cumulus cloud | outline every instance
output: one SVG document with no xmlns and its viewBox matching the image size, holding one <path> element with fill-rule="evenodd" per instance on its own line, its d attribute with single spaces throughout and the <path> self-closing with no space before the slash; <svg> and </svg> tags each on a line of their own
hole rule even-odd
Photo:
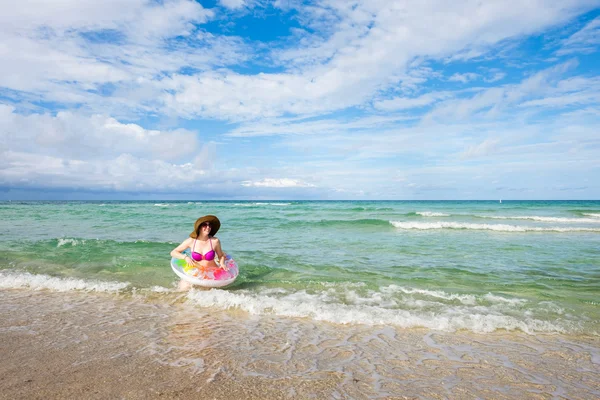
<svg viewBox="0 0 600 400">
<path fill-rule="evenodd" d="M 214 11 L 203 8 L 198 2 L 190 0 L 168 0 L 160 3 L 137 0 L 125 3 L 111 1 L 100 4 L 92 1 L 67 1 L 58 6 L 27 1 L 16 3 L 0 15 L 0 39 L 4 45 L 0 47 L 0 86 L 14 91 L 11 96 L 18 100 L 34 93 L 34 98 L 66 104 L 79 103 L 101 112 L 125 107 L 135 110 L 152 111 L 153 101 L 144 101 L 164 89 L 156 87 L 156 77 L 162 74 L 178 72 L 187 67 L 204 70 L 245 60 L 248 56 L 247 48 L 241 39 L 222 35 L 216 36 L 203 31 L 198 26 L 214 17 Z"/>
<path fill-rule="evenodd" d="M 87 116 L 68 111 L 59 112 L 55 115 L 45 114 L 24 115 L 16 113 L 13 107 L 0 104 L 0 185 L 7 186 L 42 188 L 46 187 L 81 188 L 104 190 L 179 190 L 190 182 L 201 181 L 212 173 L 216 149 L 213 143 L 200 144 L 197 133 L 183 129 L 165 130 L 150 130 L 133 123 L 123 123 L 111 117 L 100 115 Z"/>
<path fill-rule="evenodd" d="M 183 129 L 168 130 L 166 131 L 145 129 L 137 124 L 120 122 L 111 117 L 100 115 L 87 116 L 68 111 L 63 111 L 56 114 L 36 114 L 24 115 L 16 113 L 14 107 L 0 105 L 0 141 L 8 149 L 68 158 L 79 157 L 85 159 L 106 158 L 125 153 L 132 154 L 145 158 L 159 158 L 169 160 L 192 154 L 199 148 L 197 133 Z"/>
<path fill-rule="evenodd" d="M 113 158 L 102 160 L 71 159 L 21 152 L 7 151 L 2 154 L 3 161 L 0 167 L 0 185 L 7 186 L 42 189 L 47 188 L 57 188 L 86 189 L 110 191 L 153 191 L 157 192 L 167 190 L 180 191 L 183 183 L 203 181 L 208 172 L 196 169 L 191 163 L 181 164 L 173 164 L 158 160 L 150 160 L 127 154 L 122 154 Z"/>
<path fill-rule="evenodd" d="M 594 129 L 597 124 L 600 83 L 593 74 L 581 75 L 576 59 L 541 69 L 534 59 L 511 70 L 511 82 L 502 82 L 507 72 L 490 64 L 503 58 L 497 51 L 510 48 L 527 36 L 563 26 L 596 5 L 592 2 L 573 0 L 555 3 L 545 1 L 425 2 L 331 0 L 314 4 L 296 1 L 274 3 L 295 20 L 289 36 L 261 42 L 228 34 L 242 13 L 261 2 L 238 0 L 220 0 L 219 6 L 209 10 L 192 0 L 103 2 L 65 0 L 62 7 L 26 0 L 6 9 L 0 17 L 0 95 L 8 105 L 0 106 L 0 181 L 14 186 L 57 185 L 124 190 L 183 190 L 191 185 L 207 188 L 226 185 L 246 193 L 308 192 L 333 188 L 339 193 L 358 194 L 354 188 L 358 182 L 364 195 L 401 194 L 385 178 L 406 172 L 406 182 L 426 181 L 419 188 L 434 187 L 437 171 L 417 170 L 407 159 L 444 166 L 444 176 L 459 179 L 473 173 L 459 168 L 456 163 L 475 158 L 482 162 L 515 154 L 542 157 L 541 149 L 554 156 L 565 145 L 585 163 L 591 159 Z M 597 48 L 598 17 L 564 40 L 558 56 Z M 179 121 L 186 118 L 185 126 L 218 126 L 213 132 L 150 128 L 158 120 Z M 513 137 L 521 135 L 539 143 L 543 132 L 551 132 L 547 146 L 529 147 Z M 475 72 L 451 74 L 444 69 L 454 62 L 468 63 L 474 60 L 478 62 L 461 69 Z M 259 141 L 280 152 L 264 155 L 246 151 Z M 378 158 L 395 167 L 382 176 L 375 162 Z M 216 157 L 221 141 L 225 141 L 233 157 Z M 557 131 L 552 125 L 568 110 L 570 116 Z M 578 146 L 569 144 L 568 135 L 582 141 Z M 584 113 L 588 126 L 575 120 Z M 549 123 L 531 123 L 543 115 Z M 251 170 L 252 165 L 264 166 L 261 171 Z"/>
<path fill-rule="evenodd" d="M 243 75 L 229 71 L 202 73 L 193 77 L 174 76 L 162 83 L 173 93 L 165 97 L 166 107 L 173 112 L 179 112 L 189 117 L 204 116 L 240 120 L 278 116 L 288 113 L 303 114 L 337 110 L 363 103 L 383 87 L 397 84 L 414 57 L 439 58 L 470 47 L 486 48 L 503 40 L 539 30 L 565 20 L 580 10 L 581 5 L 575 2 L 558 7 L 544 2 L 525 3 L 516 1 L 512 4 L 488 2 L 472 7 L 446 3 L 435 4 L 413 3 L 407 8 L 385 1 L 359 2 L 351 6 L 343 1 L 333 1 L 323 5 L 298 9 L 301 21 L 319 32 L 314 34 L 302 33 L 301 46 L 282 51 L 275 51 L 274 55 L 290 72 L 271 74 Z M 425 19 L 430 21 L 425 34 L 421 21 Z M 458 19 L 465 22 L 459 25 L 450 22 Z"/>
<path fill-rule="evenodd" d="M 244 0 L 219 0 L 219 2 L 223 7 L 234 10 L 242 8 L 246 5 L 246 1 Z"/>
<path fill-rule="evenodd" d="M 272 59 L 281 65 L 284 72 L 245 74 L 226 69 L 214 70 L 247 59 L 249 53 L 243 41 L 220 36 L 210 37 L 204 34 L 205 43 L 198 44 L 195 40 L 170 42 L 175 37 L 190 37 L 203 32 L 197 27 L 215 16 L 215 12 L 191 0 L 173 0 L 157 3 L 138 0 L 121 6 L 103 4 L 101 8 L 87 1 L 67 3 L 64 15 L 50 6 L 34 7 L 25 2 L 7 10 L 0 21 L 7 24 L 2 38 L 6 52 L 0 55 L 0 85 L 14 90 L 37 93 L 52 101 L 77 102 L 103 108 L 126 107 L 141 112 L 156 112 L 187 117 L 206 117 L 237 121 L 291 114 L 308 115 L 364 104 L 382 89 L 404 84 L 411 69 L 421 67 L 413 60 L 442 59 L 450 55 L 475 49 L 481 52 L 502 41 L 532 33 L 563 22 L 580 12 L 585 6 L 574 0 L 556 4 L 540 1 L 525 2 L 513 1 L 455 4 L 445 2 L 403 3 L 384 1 L 359 1 L 351 4 L 338 0 L 297 9 L 298 21 L 310 30 L 299 30 L 292 46 L 272 50 Z M 114 86 L 109 102 L 95 96 L 108 83 Z M 226 0 L 225 5 L 240 6 L 242 1 Z"/>
</svg>

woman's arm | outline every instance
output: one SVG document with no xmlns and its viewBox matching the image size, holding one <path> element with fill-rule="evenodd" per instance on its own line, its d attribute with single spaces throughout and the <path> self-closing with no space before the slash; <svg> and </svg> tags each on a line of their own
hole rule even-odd
<svg viewBox="0 0 600 400">
<path fill-rule="evenodd" d="M 219 239 L 215 238 L 216 239 L 216 243 L 214 247 L 215 252 L 216 252 L 219 259 L 219 264 L 222 269 L 226 269 L 225 262 L 225 260 L 227 255 L 222 251 L 221 244 Z"/>
<path fill-rule="evenodd" d="M 174 258 L 186 260 L 189 263 L 191 263 L 191 258 L 183 253 L 183 251 L 190 247 L 191 238 L 186 238 L 188 239 L 184 240 L 181 244 L 171 251 L 170 255 Z"/>
</svg>

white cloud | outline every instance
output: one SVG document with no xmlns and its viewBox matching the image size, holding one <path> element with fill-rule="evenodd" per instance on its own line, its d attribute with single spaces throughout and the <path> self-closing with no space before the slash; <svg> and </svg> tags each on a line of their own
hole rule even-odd
<svg viewBox="0 0 600 400">
<path fill-rule="evenodd" d="M 458 156 L 463 159 L 468 159 L 480 157 L 484 156 L 489 155 L 496 151 L 499 141 L 496 139 L 487 139 L 479 144 L 468 147 L 464 152 Z"/>
<path fill-rule="evenodd" d="M 79 102 L 106 113 L 129 107 L 135 112 L 155 112 L 188 117 L 206 117 L 230 120 L 244 120 L 289 114 L 308 115 L 364 104 L 383 89 L 412 84 L 411 70 L 420 66 L 415 60 L 438 59 L 469 50 L 485 51 L 497 43 L 541 30 L 568 20 L 585 8 L 585 4 L 574 0 L 560 3 L 507 1 L 457 4 L 444 2 L 401 3 L 379 0 L 350 3 L 334 0 L 319 5 L 303 6 L 297 10 L 299 21 L 318 32 L 299 31 L 293 46 L 285 50 L 273 50 L 273 56 L 286 71 L 279 73 L 242 74 L 213 68 L 228 65 L 250 58 L 242 40 L 206 36 L 198 49 L 187 42 L 165 42 L 178 35 L 190 37 L 199 32 L 195 26 L 215 17 L 214 11 L 208 10 L 191 0 L 174 0 L 161 3 L 149 3 L 139 0 L 122 7 L 111 4 L 99 8 L 95 2 L 71 2 L 66 4 L 64 14 L 48 4 L 35 7 L 27 2 L 6 9 L 0 21 L 7 23 L 1 37 L 5 51 L 0 50 L 0 86 L 41 95 L 46 101 Z M 113 93 L 107 96 L 93 94 L 106 83 L 114 85 Z M 193 77 L 177 73 L 184 67 L 194 67 Z M 114 36 L 114 40 L 106 41 L 103 36 Z"/>
<path fill-rule="evenodd" d="M 56 116 L 45 114 L 22 115 L 15 112 L 14 108 L 0 104 L 0 143 L 4 143 L 3 147 L 14 151 L 18 150 L 36 154 L 52 155 L 58 157 L 85 159 L 107 158 L 126 153 L 136 155 L 142 158 L 178 159 L 183 156 L 192 154 L 200 147 L 196 133 L 183 129 L 165 131 L 144 129 L 139 125 L 122 123 L 111 117 L 100 115 L 87 116 L 68 111 L 59 112 Z"/>
<path fill-rule="evenodd" d="M 108 0 L 100 3 L 93 0 L 62 0 L 60 6 L 47 2 L 32 0 L 23 0 L 5 8 L 0 17 L 3 33 L 22 33 L 35 34 L 40 38 L 45 36 L 60 35 L 73 30 L 81 32 L 119 32 L 137 39 L 152 39 L 160 37 L 170 37 L 189 34 L 192 29 L 192 23 L 204 23 L 214 15 L 212 11 L 204 9 L 199 3 L 189 0 L 167 0 L 159 3 L 142 0 L 132 0 L 124 3 L 118 0 Z"/>
<path fill-rule="evenodd" d="M 562 42 L 562 47 L 557 51 L 557 55 L 563 55 L 577 53 L 594 53 L 600 45 L 600 17 L 597 17 L 588 23 L 581 29 Z"/>
<path fill-rule="evenodd" d="M 238 127 L 230 131 L 225 135 L 233 137 L 246 137 L 280 135 L 318 135 L 322 136 L 339 134 L 341 132 L 380 130 L 391 127 L 408 120 L 412 120 L 415 118 L 403 116 L 371 116 L 367 117 L 359 118 L 349 120 L 329 119 L 308 120 L 300 119 L 286 119 L 280 118 L 266 119 L 245 123 Z"/>
<path fill-rule="evenodd" d="M 163 88 L 156 85 L 157 76 L 177 72 L 189 66 L 196 71 L 240 62 L 250 57 L 246 44 L 240 38 L 213 35 L 198 29 L 197 25 L 205 22 L 214 17 L 214 12 L 203 8 L 198 2 L 187 0 L 168 0 L 161 3 L 142 1 L 103 3 L 101 7 L 90 1 L 72 2 L 66 1 L 61 7 L 28 1 L 16 3 L 5 10 L 0 17 L 1 28 L 0 33 L 0 86 L 19 92 L 26 98 L 30 92 L 33 98 L 64 103 L 78 103 L 90 107 L 96 113 L 127 109 L 146 112 L 157 108 L 154 100 Z M 174 40 L 175 37 L 187 37 L 189 40 Z M 101 93 L 108 88 L 109 93 Z"/>
<path fill-rule="evenodd" d="M 506 78 L 506 73 L 502 72 L 495 72 L 490 76 L 484 79 L 485 82 L 491 83 L 496 82 L 503 79 L 505 76 Z"/>
<path fill-rule="evenodd" d="M 596 79 L 579 78 L 575 79 L 562 79 L 563 74 L 575 68 L 578 64 L 574 59 L 538 72 L 523 80 L 518 84 L 512 84 L 479 90 L 471 97 L 455 98 L 440 102 L 434 106 L 433 110 L 424 118 L 428 120 L 461 119 L 469 118 L 478 113 L 487 113 L 496 119 L 503 110 L 522 104 L 535 99 L 544 98 L 553 93 L 561 93 L 574 92 L 578 90 L 589 90 L 584 86 L 594 82 L 592 90 L 598 91 Z"/>
<path fill-rule="evenodd" d="M 244 0 L 219 0 L 219 3 L 226 8 L 234 10 L 242 8 L 246 5 L 246 1 Z"/>
<path fill-rule="evenodd" d="M 408 98 L 406 97 L 399 97 L 387 100 L 378 101 L 374 103 L 374 108 L 388 111 L 393 110 L 399 110 L 415 108 L 427 106 L 441 100 L 451 97 L 453 96 L 450 92 L 430 92 L 417 97 Z"/>
<path fill-rule="evenodd" d="M 2 153 L 3 162 L 0 166 L 0 183 L 5 186 L 39 188 L 65 188 L 86 189 L 110 191 L 163 191 L 168 190 L 179 191 L 186 184 L 204 181 L 208 171 L 196 169 L 192 163 L 182 164 L 173 164 L 158 160 L 150 160 L 133 156 L 129 154 L 122 154 L 114 158 L 103 160 L 97 160 L 67 159 L 30 153 L 9 151 Z"/>
<path fill-rule="evenodd" d="M 357 185 L 365 196 L 406 194 L 407 184 L 396 190 L 388 177 L 407 182 L 421 182 L 415 190 L 435 190 L 436 173 L 458 180 L 474 172 L 487 176 L 475 167 L 459 169 L 461 160 L 477 158 L 477 163 L 496 161 L 513 165 L 515 154 L 544 162 L 555 156 L 564 164 L 569 159 L 559 152 L 566 148 L 584 162 L 597 158 L 594 135 L 597 124 L 600 83 L 594 76 L 570 77 L 578 62 L 571 61 L 536 72 L 534 63 L 526 66 L 528 77 L 521 82 L 449 92 L 444 66 L 454 61 L 485 57 L 487 62 L 502 57 L 496 50 L 509 48 L 523 38 L 564 24 L 594 5 L 585 1 L 573 0 L 557 3 L 544 1 L 426 2 L 328 0 L 314 5 L 293 1 L 278 5 L 291 10 L 298 27 L 290 38 L 267 43 L 252 42 L 238 37 L 207 32 L 201 25 L 215 18 L 226 33 L 241 13 L 227 10 L 252 7 L 256 1 L 221 0 L 222 6 L 209 11 L 193 0 L 98 2 L 65 0 L 62 9 L 55 4 L 27 1 L 6 8 L 0 19 L 0 86 L 15 107 L 0 106 L 0 180 L 11 185 L 56 185 L 123 190 L 179 190 L 228 187 L 243 193 L 312 192 L 331 190 L 358 196 Z M 219 144 L 201 141 L 198 133 L 186 130 L 146 129 L 136 118 L 176 120 L 180 117 L 240 122 L 223 135 L 235 157 L 215 157 Z M 596 45 L 598 18 L 565 41 L 562 55 L 576 48 L 584 52 Z M 488 83 L 501 81 L 507 73 L 475 64 L 474 73 L 454 74 L 449 80 L 467 83 L 479 78 Z M 272 136 L 262 141 L 279 153 L 247 155 L 255 136 Z M 585 113 L 573 110 L 558 128 L 553 126 L 565 106 L 585 108 Z M 75 105 L 79 111 L 44 112 L 43 102 L 59 102 L 46 108 L 54 110 Z M 554 111 L 545 123 L 530 123 L 548 109 Z M 395 166 L 382 174 L 378 159 Z M 435 172 L 414 166 L 415 159 L 427 167 L 436 165 Z M 231 166 L 261 165 L 261 171 Z M 186 126 L 201 125 L 204 121 L 186 121 Z M 588 124 L 575 123 L 583 114 Z M 538 146 L 528 147 L 525 138 Z"/>
<path fill-rule="evenodd" d="M 464 74 L 459 73 L 455 73 L 447 80 L 451 81 L 465 83 L 472 81 L 480 77 L 479 76 L 479 75 L 475 73 L 462 73 Z"/>
<path fill-rule="evenodd" d="M 265 178 L 259 181 L 246 181 L 242 183 L 242 186 L 250 187 L 273 188 L 293 188 L 312 187 L 316 185 L 305 182 L 300 181 L 295 179 L 283 178 L 279 179 L 271 178 Z"/>
<path fill-rule="evenodd" d="M 164 102 L 170 113 L 179 113 L 188 117 L 198 116 L 227 119 L 236 121 L 278 116 L 286 114 L 308 115 L 341 109 L 362 104 L 372 98 L 379 90 L 400 84 L 415 59 L 439 59 L 470 48 L 487 49 L 500 42 L 538 31 L 565 21 L 581 11 L 583 5 L 576 1 L 558 4 L 539 1 L 515 2 L 487 2 L 479 4 L 419 3 L 402 4 L 388 1 L 374 1 L 351 3 L 343 1 L 331 1 L 323 5 L 298 8 L 300 21 L 315 30 L 315 34 L 300 32 L 297 38 L 300 44 L 286 50 L 274 50 L 274 56 L 288 71 L 274 74 L 245 75 L 227 71 L 201 73 L 192 77 L 174 76 L 163 81 L 162 85 L 173 93 L 165 97 Z M 423 19 L 428 21 L 426 31 L 422 23 Z"/>
</svg>

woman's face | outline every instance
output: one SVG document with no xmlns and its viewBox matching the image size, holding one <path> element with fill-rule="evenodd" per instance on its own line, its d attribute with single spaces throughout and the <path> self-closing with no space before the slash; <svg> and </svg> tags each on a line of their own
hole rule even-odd
<svg viewBox="0 0 600 400">
<path fill-rule="evenodd" d="M 208 234 L 209 232 L 210 234 L 211 228 L 210 223 L 206 222 L 200 225 L 200 232 Z"/>
</svg>

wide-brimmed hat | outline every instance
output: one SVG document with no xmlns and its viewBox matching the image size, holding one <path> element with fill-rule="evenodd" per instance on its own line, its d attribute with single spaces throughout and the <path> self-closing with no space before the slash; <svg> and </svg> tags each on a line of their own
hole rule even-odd
<svg viewBox="0 0 600 400">
<path fill-rule="evenodd" d="M 210 235 L 213 236 L 217 233 L 221 225 L 219 220 L 216 216 L 212 215 L 207 215 L 197 219 L 194 226 L 194 230 L 189 236 L 193 238 L 197 238 L 200 225 L 205 222 L 209 222 L 211 226 L 211 230 Z"/>
</svg>

